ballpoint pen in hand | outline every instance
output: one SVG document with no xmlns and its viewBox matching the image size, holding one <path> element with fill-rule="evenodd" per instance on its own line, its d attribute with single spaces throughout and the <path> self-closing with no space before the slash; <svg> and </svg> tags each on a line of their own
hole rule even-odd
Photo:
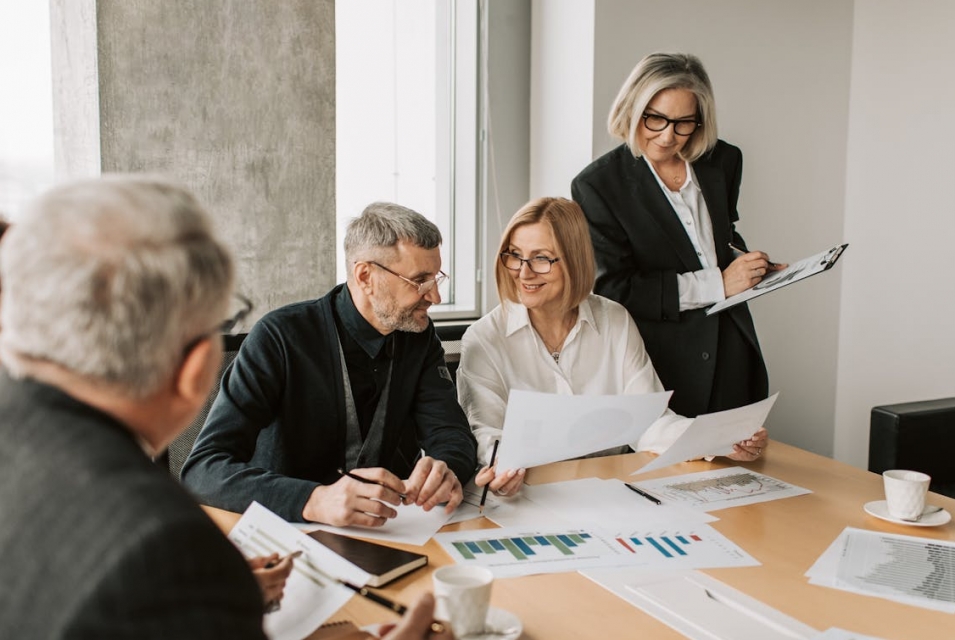
<svg viewBox="0 0 955 640">
<path fill-rule="evenodd" d="M 742 248 L 738 247 L 732 243 L 728 243 L 728 246 L 735 252 L 740 255 L 745 254 L 750 252 Z M 779 264 L 771 261 L 766 261 L 770 267 L 775 267 Z"/>
<path fill-rule="evenodd" d="M 302 555 L 303 551 L 301 550 L 297 550 L 290 553 L 286 556 L 267 562 L 263 568 L 266 569 L 272 569 L 282 562 L 287 558 L 296 558 Z M 265 613 L 272 613 L 279 610 L 281 607 L 281 599 L 275 599 L 266 603 L 265 608 Z"/>
<path fill-rule="evenodd" d="M 340 468 L 336 471 L 342 476 L 346 476 L 352 479 L 365 484 L 371 484 L 391 489 L 390 487 L 381 482 L 362 477 L 350 471 L 345 471 Z M 403 504 L 407 498 L 405 494 L 398 494 Z"/>
<path fill-rule="evenodd" d="M 485 506 L 490 484 L 490 481 L 484 486 L 479 506 L 479 513 L 483 515 L 483 511 Z M 500 440 L 495 440 L 492 450 L 492 454 L 488 467 L 492 468 L 495 462 L 497 452 Z"/>
</svg>

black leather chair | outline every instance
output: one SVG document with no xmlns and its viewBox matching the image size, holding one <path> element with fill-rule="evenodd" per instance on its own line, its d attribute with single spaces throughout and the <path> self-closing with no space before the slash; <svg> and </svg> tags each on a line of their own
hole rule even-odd
<svg viewBox="0 0 955 640">
<path fill-rule="evenodd" d="M 178 479 L 183 465 L 192 449 L 195 440 L 205 422 L 212 404 L 218 393 L 222 373 L 225 369 L 235 358 L 243 341 L 247 334 L 223 335 L 224 347 L 224 354 L 220 377 L 216 382 L 204 406 L 185 431 L 175 439 L 164 454 L 157 458 L 157 462 L 166 466 L 172 475 Z"/>
<path fill-rule="evenodd" d="M 924 472 L 932 477 L 931 490 L 955 498 L 955 397 L 933 400 L 877 406 L 871 410 L 868 470 L 879 474 L 888 469 L 908 469 Z"/>
</svg>

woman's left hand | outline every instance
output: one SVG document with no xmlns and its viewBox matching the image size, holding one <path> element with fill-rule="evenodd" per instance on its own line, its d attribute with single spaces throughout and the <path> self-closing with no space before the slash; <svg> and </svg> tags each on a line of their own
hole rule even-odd
<svg viewBox="0 0 955 640">
<path fill-rule="evenodd" d="M 752 461 L 758 459 L 764 452 L 768 444 L 768 433 L 765 428 L 761 428 L 748 439 L 735 444 L 733 453 L 727 455 L 728 458 L 739 461 Z"/>
</svg>

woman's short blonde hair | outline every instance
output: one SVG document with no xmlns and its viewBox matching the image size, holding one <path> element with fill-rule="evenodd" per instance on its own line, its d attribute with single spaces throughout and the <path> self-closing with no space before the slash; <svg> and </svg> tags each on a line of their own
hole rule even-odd
<svg viewBox="0 0 955 640">
<path fill-rule="evenodd" d="M 693 93 L 697 102 L 697 115 L 701 125 L 691 134 L 679 157 L 689 162 L 697 160 L 714 147 L 718 139 L 716 122 L 715 101 L 710 80 L 701 62 L 695 55 L 674 53 L 652 53 L 643 58 L 634 68 L 622 86 L 610 110 L 608 117 L 608 130 L 611 135 L 625 142 L 635 157 L 642 155 L 643 150 L 639 148 L 637 134 L 645 110 L 656 94 L 667 89 L 686 89 Z"/>
<path fill-rule="evenodd" d="M 576 308 L 593 290 L 595 279 L 595 268 L 593 248 L 586 219 L 579 205 L 575 202 L 564 198 L 545 197 L 530 201 L 514 214 L 503 233 L 498 254 L 508 252 L 514 231 L 519 227 L 542 222 L 550 226 L 557 244 L 556 248 L 562 269 L 564 286 L 562 305 L 564 312 Z M 498 258 L 495 273 L 500 301 L 520 302 L 518 288 L 510 272 Z"/>
</svg>

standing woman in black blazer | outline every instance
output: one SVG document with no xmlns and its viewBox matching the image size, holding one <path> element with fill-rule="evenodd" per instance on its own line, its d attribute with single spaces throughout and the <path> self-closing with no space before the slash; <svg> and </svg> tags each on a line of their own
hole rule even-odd
<svg viewBox="0 0 955 640">
<path fill-rule="evenodd" d="M 739 149 L 717 138 L 715 107 L 711 83 L 699 59 L 692 55 L 653 53 L 639 62 L 622 87 L 608 115 L 608 131 L 625 143 L 589 164 L 572 182 L 572 195 L 587 215 L 598 267 L 595 292 L 624 304 L 634 318 L 664 387 L 675 391 L 669 407 L 685 417 L 732 408 L 765 398 L 768 393 L 768 377 L 748 307 L 743 303 L 708 318 L 704 308 L 758 284 L 767 273 L 779 269 L 764 252 L 749 251 L 735 227 L 743 158 Z"/>
</svg>

